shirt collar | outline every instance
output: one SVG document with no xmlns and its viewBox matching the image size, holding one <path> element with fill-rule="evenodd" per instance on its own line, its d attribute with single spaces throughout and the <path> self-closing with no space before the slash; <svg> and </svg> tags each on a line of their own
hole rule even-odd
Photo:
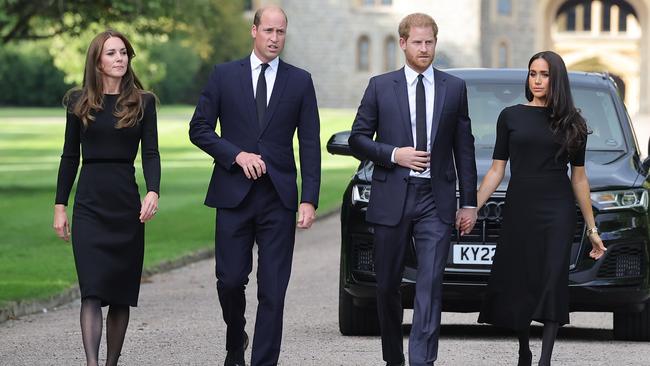
<svg viewBox="0 0 650 366">
<path fill-rule="evenodd" d="M 251 69 L 254 70 L 258 69 L 263 62 L 257 57 L 254 51 L 252 52 L 251 53 L 250 59 L 251 65 Z M 270 68 L 275 71 L 277 71 L 279 62 L 279 56 L 268 62 Z"/>
<path fill-rule="evenodd" d="M 404 68 L 405 76 L 406 76 L 407 84 L 411 85 L 416 83 L 419 73 L 413 70 L 407 63 Z M 432 64 L 422 73 L 424 75 L 424 79 L 428 82 L 432 84 L 434 81 L 434 74 Z"/>
</svg>

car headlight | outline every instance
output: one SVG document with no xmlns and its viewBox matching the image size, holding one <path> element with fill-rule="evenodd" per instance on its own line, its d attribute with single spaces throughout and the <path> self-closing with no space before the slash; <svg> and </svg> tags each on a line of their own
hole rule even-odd
<svg viewBox="0 0 650 366">
<path fill-rule="evenodd" d="M 615 210 L 632 209 L 639 211 L 647 211 L 648 207 L 648 191 L 644 189 L 631 189 L 627 190 L 613 191 L 591 192 L 591 201 L 598 210 L 607 211 Z"/>
<path fill-rule="evenodd" d="M 355 184 L 352 189 L 352 204 L 364 203 L 368 203 L 369 201 L 371 190 L 371 186 L 366 184 Z"/>
</svg>

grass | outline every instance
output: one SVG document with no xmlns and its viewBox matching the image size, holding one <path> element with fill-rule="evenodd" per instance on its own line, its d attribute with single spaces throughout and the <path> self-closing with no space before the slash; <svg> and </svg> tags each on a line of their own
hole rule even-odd
<svg viewBox="0 0 650 366">
<path fill-rule="evenodd" d="M 0 209 L 3 213 L 0 227 L 3 237 L 0 241 L 0 307 L 10 301 L 46 298 L 73 286 L 77 282 L 71 246 L 56 237 L 51 227 L 58 165 L 63 141 L 64 121 L 62 108 L 0 108 Z M 193 109 L 187 106 L 162 106 L 159 112 L 159 135 L 162 171 L 160 210 L 155 220 L 146 225 L 145 267 L 151 267 L 163 261 L 175 259 L 194 251 L 212 246 L 214 231 L 214 210 L 202 205 L 212 168 L 212 159 L 190 143 L 187 137 L 187 128 Z M 353 110 L 321 110 L 321 135 L 323 155 L 321 196 L 319 210 L 320 214 L 333 210 L 340 204 L 341 195 L 357 163 L 353 158 L 329 155 L 325 150 L 325 144 L 332 133 L 349 129 L 353 118 Z M 137 180 L 142 192 L 144 183 L 138 161 Z M 67 213 L 71 218 L 71 206 Z M 74 200 L 71 194 L 70 207 Z"/>
</svg>

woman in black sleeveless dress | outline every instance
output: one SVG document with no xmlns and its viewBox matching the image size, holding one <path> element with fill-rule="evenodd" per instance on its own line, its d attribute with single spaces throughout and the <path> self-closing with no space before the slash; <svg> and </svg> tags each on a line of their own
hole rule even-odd
<svg viewBox="0 0 650 366">
<path fill-rule="evenodd" d="M 131 60 L 134 55 L 133 48 L 124 35 L 114 31 L 107 31 L 96 36 L 89 46 L 82 89 L 70 92 L 66 98 L 67 114 L 65 141 L 59 169 L 54 215 L 54 228 L 58 236 L 67 241 L 71 235 L 75 262 L 82 300 L 80 317 L 83 343 L 88 365 L 97 365 L 102 331 L 102 306 L 110 306 L 106 322 L 107 340 L 107 365 L 117 365 L 129 319 L 129 306 L 137 306 L 144 251 L 144 223 L 152 218 L 157 211 L 160 174 L 160 163 L 157 138 L 156 99 L 154 95 L 143 90 L 131 67 Z M 141 203 L 134 175 L 134 161 L 140 145 L 142 164 L 147 188 L 147 193 Z M 84 157 L 75 196 L 71 232 L 66 212 L 69 195 L 76 177 L 80 155 Z"/>
<path fill-rule="evenodd" d="M 478 207 L 482 206 L 495 190 L 503 178 L 507 161 L 511 162 L 511 176 L 507 192 L 503 223 L 495 255 L 486 295 L 478 321 L 516 330 L 519 336 L 519 365 L 532 365 L 532 356 L 529 346 L 529 327 L 532 320 L 544 323 L 542 350 L 539 365 L 549 365 L 554 342 L 559 326 L 569 323 L 568 292 L 568 277 L 570 250 L 576 223 L 576 199 L 586 222 L 588 236 L 592 244 L 591 258 L 599 259 L 605 250 L 596 228 L 591 205 L 589 185 L 584 166 L 587 132 L 586 123 L 573 104 L 566 67 L 560 56 L 550 51 L 534 54 L 529 63 L 529 71 L 525 87 L 528 104 L 511 106 L 502 110 L 497 123 L 497 134 L 492 165 L 482 182 L 478 192 Z M 569 162 L 571 166 L 571 179 L 566 175 Z"/>
</svg>

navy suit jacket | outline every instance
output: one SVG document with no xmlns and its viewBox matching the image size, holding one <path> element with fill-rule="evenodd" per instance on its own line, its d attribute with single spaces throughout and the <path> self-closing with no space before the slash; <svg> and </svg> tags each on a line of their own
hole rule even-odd
<svg viewBox="0 0 650 366">
<path fill-rule="evenodd" d="M 402 217 L 410 169 L 391 163 L 391 154 L 395 147 L 414 146 L 409 108 L 406 78 L 403 69 L 371 78 L 358 110 L 349 140 L 349 144 L 354 154 L 364 159 L 372 160 L 375 164 L 372 180 L 371 196 L 366 216 L 368 222 L 391 226 L 397 225 Z M 434 68 L 435 101 L 431 133 L 431 153 L 430 170 L 434 197 L 440 219 L 446 223 L 454 223 L 457 206 L 456 195 L 456 181 L 458 176 L 461 206 L 476 206 L 477 202 L 476 192 L 477 178 L 474 147 L 474 142 L 468 110 L 466 86 L 463 80 L 438 70 Z"/>
<path fill-rule="evenodd" d="M 319 116 L 313 82 L 309 73 L 280 60 L 274 85 L 262 128 L 258 122 L 252 82 L 250 57 L 215 66 L 201 95 L 190 123 L 189 135 L 192 142 L 213 157 L 215 163 L 205 202 L 207 206 L 219 208 L 234 208 L 240 204 L 252 186 L 253 180 L 247 178 L 239 165 L 235 163 L 236 156 L 242 151 L 259 154 L 266 165 L 268 174 L 283 204 L 287 209 L 296 210 L 298 205 L 297 172 L 294 156 L 293 138 L 297 129 L 302 183 L 300 201 L 312 203 L 317 208 L 319 198 L 321 157 L 320 153 Z M 220 135 L 215 130 L 218 119 L 220 124 Z"/>
</svg>

